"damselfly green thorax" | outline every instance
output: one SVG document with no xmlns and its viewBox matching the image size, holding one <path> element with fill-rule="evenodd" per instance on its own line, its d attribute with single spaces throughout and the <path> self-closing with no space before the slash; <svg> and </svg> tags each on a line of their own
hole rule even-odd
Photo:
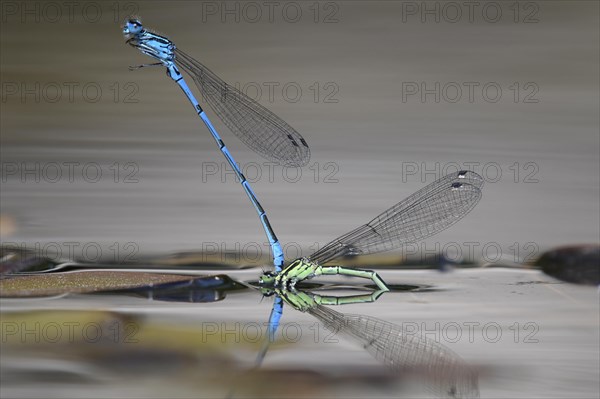
<svg viewBox="0 0 600 399">
<path fill-rule="evenodd" d="M 404 244 L 416 242 L 435 234 L 451 226 L 472 210 L 481 197 L 481 189 L 484 182 L 482 177 L 472 171 L 460 171 L 441 178 L 418 191 L 384 212 L 369 222 L 332 241 L 309 257 L 297 259 L 280 272 L 264 273 L 259 282 L 263 287 L 272 287 L 282 290 L 292 290 L 301 281 L 324 275 L 344 275 L 371 279 L 377 285 L 377 290 L 388 291 L 389 289 L 379 275 L 373 271 L 326 265 L 327 263 L 345 256 L 367 254 L 381 252 L 397 248 Z"/>
<path fill-rule="evenodd" d="M 259 282 L 263 287 L 272 287 L 287 290 L 293 290 L 298 282 L 320 276 L 329 275 L 343 275 L 371 279 L 380 291 L 390 291 L 387 286 L 377 273 L 373 271 L 342 267 L 340 266 L 322 266 L 305 258 L 301 258 L 296 260 L 286 267 L 279 273 L 268 272 L 262 275 Z"/>
</svg>

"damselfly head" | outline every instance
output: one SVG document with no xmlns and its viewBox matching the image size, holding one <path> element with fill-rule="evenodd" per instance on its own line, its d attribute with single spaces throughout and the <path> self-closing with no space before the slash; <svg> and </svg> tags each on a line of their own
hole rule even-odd
<svg viewBox="0 0 600 399">
<path fill-rule="evenodd" d="M 141 22 L 138 18 L 131 17 L 126 19 L 123 29 L 123 34 L 128 35 L 134 35 L 138 34 L 143 31 L 143 26 Z"/>
<path fill-rule="evenodd" d="M 271 286 L 273 285 L 275 281 L 276 273 L 272 272 L 266 272 L 260 277 L 259 282 L 260 286 Z"/>
</svg>

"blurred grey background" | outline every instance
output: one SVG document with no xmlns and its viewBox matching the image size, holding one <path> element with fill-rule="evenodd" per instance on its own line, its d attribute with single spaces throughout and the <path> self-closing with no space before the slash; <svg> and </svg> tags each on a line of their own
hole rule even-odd
<svg viewBox="0 0 600 399">
<path fill-rule="evenodd" d="M 494 258 L 498 247 L 509 259 L 525 260 L 554 245 L 599 241 L 599 39 L 598 2 L 581 1 L 482 2 L 466 7 L 463 3 L 370 1 L 292 2 L 196 2 L 83 2 L 72 8 L 54 2 L 3 2 L 1 32 L 1 148 L 2 176 L 1 205 L 3 241 L 35 248 L 73 249 L 76 258 L 95 258 L 85 250 L 101 248 L 104 258 L 195 250 L 267 251 L 266 239 L 256 215 L 210 136 L 178 88 L 159 67 L 128 72 L 128 66 L 153 61 L 125 44 L 121 32 L 122 21 L 130 12 L 141 16 L 146 26 L 170 37 L 179 47 L 285 119 L 303 135 L 313 150 L 310 165 L 300 171 L 273 166 L 244 146 L 213 117 L 225 140 L 252 183 L 290 259 L 304 253 L 367 221 L 407 195 L 458 166 L 480 172 L 487 180 L 482 201 L 466 219 L 447 231 L 418 245 L 428 251 L 454 242 L 477 258 Z"/>
</svg>

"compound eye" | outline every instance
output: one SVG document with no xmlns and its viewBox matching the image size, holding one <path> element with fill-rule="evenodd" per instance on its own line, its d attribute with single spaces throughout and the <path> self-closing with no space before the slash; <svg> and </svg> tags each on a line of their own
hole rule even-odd
<svg viewBox="0 0 600 399">
<path fill-rule="evenodd" d="M 143 27 L 142 26 L 141 22 L 137 19 L 133 18 L 128 18 L 127 21 L 126 25 L 128 26 L 130 30 L 139 30 Z"/>
</svg>

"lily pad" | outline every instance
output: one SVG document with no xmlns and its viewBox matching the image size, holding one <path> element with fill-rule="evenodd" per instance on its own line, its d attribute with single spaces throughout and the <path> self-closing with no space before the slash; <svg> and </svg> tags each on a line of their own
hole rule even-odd
<svg viewBox="0 0 600 399">
<path fill-rule="evenodd" d="M 69 293 L 86 293 L 141 288 L 149 288 L 177 282 L 188 282 L 203 278 L 196 276 L 140 272 L 104 271 L 85 271 L 62 273 L 52 273 L 36 275 L 16 276 L 9 279 L 0 280 L 0 297 L 30 297 L 51 296 Z"/>
</svg>

